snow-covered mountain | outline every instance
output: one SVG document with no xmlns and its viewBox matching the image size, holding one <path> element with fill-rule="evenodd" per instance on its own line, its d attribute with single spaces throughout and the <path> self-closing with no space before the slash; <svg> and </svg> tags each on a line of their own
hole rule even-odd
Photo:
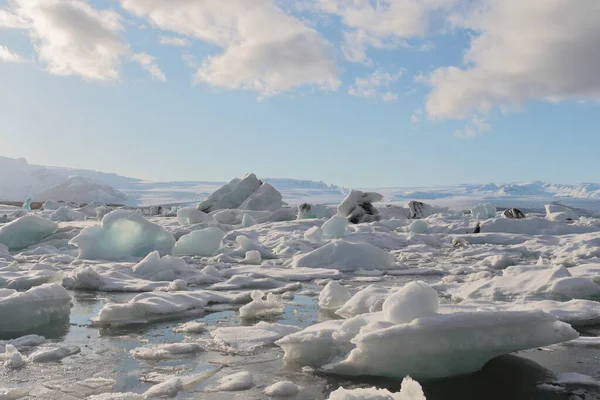
<svg viewBox="0 0 600 400">
<path fill-rule="evenodd" d="M 20 201 L 29 195 L 40 201 L 49 199 L 82 202 L 96 200 L 133 206 L 188 204 L 198 203 L 225 182 L 190 181 L 154 182 L 97 171 L 32 165 L 25 160 L 0 157 L 0 201 Z M 577 207 L 600 209 L 600 185 L 592 183 L 572 184 L 557 184 L 536 181 L 528 182 L 497 184 L 465 184 L 449 186 L 401 188 L 368 188 L 383 193 L 386 202 L 404 203 L 410 200 L 419 200 L 455 208 L 467 207 L 482 201 L 491 201 L 499 206 L 534 206 L 538 208 L 549 202 L 559 202 Z M 321 182 L 281 178 L 262 178 L 281 192 L 285 201 L 292 205 L 307 202 L 336 205 L 348 194 L 348 189 Z"/>
</svg>

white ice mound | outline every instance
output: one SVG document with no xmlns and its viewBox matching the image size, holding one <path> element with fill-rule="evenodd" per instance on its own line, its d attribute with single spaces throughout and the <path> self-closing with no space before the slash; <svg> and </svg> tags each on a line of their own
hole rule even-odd
<svg viewBox="0 0 600 400">
<path fill-rule="evenodd" d="M 369 285 L 369 286 L 359 291 L 338 309 L 336 313 L 337 314 L 345 318 L 350 318 L 361 314 L 377 312 L 382 310 L 383 303 L 385 300 L 389 292 L 386 288 L 378 285 Z"/>
<path fill-rule="evenodd" d="M 325 372 L 344 375 L 372 375 L 399 378 L 408 375 L 418 378 L 438 378 L 472 373 L 478 370 L 491 359 L 497 356 L 517 351 L 564 342 L 578 337 L 578 333 L 567 324 L 558 321 L 555 317 L 540 311 L 525 312 L 457 313 L 418 318 L 410 323 L 400 325 L 377 323 L 365 326 L 350 342 L 357 346 L 348 353 L 345 359 L 322 367 Z"/>
<path fill-rule="evenodd" d="M 253 378 L 251 374 L 245 371 L 222 377 L 218 382 L 218 386 L 211 391 L 239 391 L 246 390 L 250 389 L 253 385 Z"/>
<path fill-rule="evenodd" d="M 337 310 L 347 302 L 351 298 L 350 293 L 347 288 L 341 285 L 335 281 L 330 281 L 322 290 L 319 296 L 319 307 L 324 309 Z"/>
<path fill-rule="evenodd" d="M 298 206 L 298 220 L 307 219 L 314 219 L 329 218 L 333 215 L 333 211 L 324 205 L 316 204 L 303 203 Z"/>
<path fill-rule="evenodd" d="M 219 293 L 204 291 L 195 291 L 191 292 L 175 292 L 169 293 L 159 292 L 145 293 L 137 295 L 127 303 L 108 303 L 101 309 L 96 317 L 91 320 L 98 325 L 121 325 L 128 324 L 145 323 L 201 313 L 211 304 L 216 304 L 231 303 L 236 301 L 235 296 L 229 296 Z"/>
<path fill-rule="evenodd" d="M 268 293 L 265 300 L 263 300 L 264 295 L 263 291 L 255 290 L 250 294 L 253 301 L 241 307 L 239 313 L 241 318 L 251 319 L 276 315 L 279 315 L 283 313 L 283 307 L 279 302 L 273 293 Z"/>
<path fill-rule="evenodd" d="M 88 216 L 81 212 L 77 211 L 65 206 L 62 206 L 55 211 L 50 215 L 50 219 L 57 222 L 67 222 L 81 220 L 85 220 Z"/>
<path fill-rule="evenodd" d="M 302 329 L 295 326 L 272 323 L 262 321 L 253 326 L 225 327 L 214 329 L 210 333 L 214 341 L 220 349 L 229 352 L 241 352 L 245 353 L 250 352 L 262 347 L 273 345 L 275 341 L 283 337 L 301 330 Z"/>
<path fill-rule="evenodd" d="M 323 231 L 320 227 L 316 226 L 313 226 L 306 231 L 304 235 L 304 238 L 309 241 L 313 243 L 318 243 L 322 241 L 323 237 Z"/>
<path fill-rule="evenodd" d="M 411 233 L 423 234 L 427 232 L 429 228 L 429 226 L 427 222 L 419 219 L 417 219 L 410 224 L 408 228 Z"/>
<path fill-rule="evenodd" d="M 291 397 L 295 396 L 299 391 L 299 387 L 293 383 L 289 381 L 281 381 L 273 384 L 264 389 L 264 393 L 268 396 L 280 398 L 283 397 Z"/>
<path fill-rule="evenodd" d="M 195 207 L 184 207 L 177 210 L 177 218 L 178 222 L 182 225 L 191 225 L 205 222 L 209 218 L 208 214 L 204 213 L 203 211 L 199 210 Z"/>
<path fill-rule="evenodd" d="M 195 354 L 204 350 L 198 343 L 170 343 L 168 344 L 163 344 L 141 347 L 131 350 L 130 352 L 133 357 L 143 360 L 151 360 L 155 361 L 168 359 L 186 355 Z"/>
<path fill-rule="evenodd" d="M 274 188 L 270 185 L 261 181 L 253 174 L 248 174 L 242 179 L 234 179 L 214 192 L 198 205 L 197 209 L 207 213 L 221 209 L 241 209 L 261 211 L 265 210 L 274 211 L 282 207 L 283 203 L 281 194 Z"/>
<path fill-rule="evenodd" d="M 116 210 L 104 216 L 100 225 L 96 225 L 82 230 L 70 243 L 76 245 L 79 249 L 79 259 L 93 259 L 116 260 L 129 257 L 144 257 L 156 250 L 162 255 L 170 254 L 175 244 L 175 239 L 172 234 L 161 227 L 150 222 L 139 213 L 134 211 Z"/>
<path fill-rule="evenodd" d="M 360 269 L 371 270 L 375 269 L 386 270 L 397 268 L 393 256 L 388 252 L 372 245 L 367 243 L 351 243 L 340 239 L 329 243 L 309 253 L 294 256 L 292 266 L 296 268 L 323 268 L 336 269 L 342 271 L 352 271 Z"/>
<path fill-rule="evenodd" d="M 175 255 L 206 256 L 211 256 L 218 250 L 222 243 L 222 240 L 225 234 L 222 230 L 216 227 L 210 227 L 205 229 L 190 232 L 190 233 L 181 237 L 177 242 L 173 251 Z"/>
<path fill-rule="evenodd" d="M 505 269 L 502 276 L 497 276 L 491 279 L 481 279 L 463 284 L 454 289 L 448 291 L 454 298 L 467 299 L 481 298 L 502 301 L 518 299 L 525 300 L 532 300 L 551 299 L 562 300 L 596 298 L 600 298 L 600 287 L 589 278 L 572 276 L 568 269 L 561 267 L 527 266 L 513 266 Z"/>
<path fill-rule="evenodd" d="M 435 314 L 438 310 L 439 304 L 438 296 L 437 292 L 425 283 L 421 281 L 416 282 L 414 281 L 407 284 L 397 291 L 388 296 L 384 302 L 382 307 L 385 320 L 397 324 L 401 324 L 408 323 L 417 318 Z"/>
<path fill-rule="evenodd" d="M 352 190 L 337 208 L 337 214 L 347 218 L 349 222 L 356 224 L 377 221 L 379 218 L 379 211 L 371 203 L 382 201 L 383 197 L 381 194 L 373 192 L 364 192 L 357 190 Z"/>
<path fill-rule="evenodd" d="M 176 257 L 166 256 L 161 258 L 157 250 L 147 256 L 132 268 L 134 274 L 138 277 L 152 281 L 173 281 L 177 279 L 182 279 L 189 283 L 206 283 L 215 280 L 211 279 L 205 279 L 195 280 L 194 278 L 201 274 L 205 278 L 207 277 L 203 274 L 195 268 L 188 266 L 184 260 Z"/>
<path fill-rule="evenodd" d="M 48 236 L 54 233 L 58 228 L 58 224 L 48 219 L 33 215 L 26 215 L 15 220 L 0 227 L 0 244 L 4 244 L 11 250 L 17 250 L 25 248 L 38 243 Z"/>
<path fill-rule="evenodd" d="M 579 219 L 573 210 L 564 206 L 552 204 L 545 205 L 546 214 L 546 218 L 551 221 L 557 222 L 574 221 Z"/>
<path fill-rule="evenodd" d="M 402 382 L 401 392 L 397 393 L 393 393 L 385 389 L 371 388 L 361 388 L 349 390 L 342 388 L 340 388 L 330 394 L 329 400 L 427 400 L 420 384 L 409 377 L 406 377 Z"/>
<path fill-rule="evenodd" d="M 70 315 L 71 298 L 65 289 L 59 284 L 45 284 L 32 288 L 25 292 L 17 292 L 14 290 L 0 290 L 0 321 L 7 321 L 7 323 L 0 324 L 0 333 L 5 334 L 27 333 L 31 329 L 58 321 L 64 321 Z"/>
<path fill-rule="evenodd" d="M 496 214 L 496 208 L 493 204 L 489 203 L 485 203 L 483 204 L 479 204 L 475 206 L 475 207 L 471 209 L 471 214 L 473 219 L 483 219 L 494 218 Z"/>
<path fill-rule="evenodd" d="M 334 215 L 322 225 L 323 238 L 341 239 L 346 235 L 348 224 L 348 219 L 340 215 Z"/>
<path fill-rule="evenodd" d="M 477 372 L 488 360 L 500 355 L 522 350 L 564 342 L 578 337 L 578 333 L 568 324 L 558 321 L 556 317 L 541 311 L 487 312 L 458 312 L 446 314 L 429 313 L 435 304 L 420 309 L 423 316 L 406 323 L 396 324 L 385 319 L 385 313 L 380 312 L 361 315 L 345 321 L 330 321 L 312 326 L 302 331 L 285 337 L 276 342 L 285 352 L 284 358 L 288 363 L 319 368 L 324 372 L 348 376 L 381 376 L 393 378 L 401 378 L 408 375 L 421 379 L 440 378 Z M 406 320 L 418 313 L 407 315 L 406 308 L 412 306 L 412 299 L 394 299 L 388 310 L 393 319 Z M 419 288 L 408 288 L 407 292 L 422 292 L 417 296 L 426 298 L 429 303 L 434 297 L 426 291 L 426 285 Z"/>
</svg>

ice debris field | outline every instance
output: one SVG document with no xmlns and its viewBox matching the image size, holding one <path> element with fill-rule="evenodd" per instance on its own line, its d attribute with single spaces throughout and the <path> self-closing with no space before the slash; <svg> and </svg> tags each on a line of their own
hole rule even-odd
<svg viewBox="0 0 600 400">
<path fill-rule="evenodd" d="M 21 207 L 0 205 L 0 399 L 254 399 L 492 399 L 496 398 L 561 399 L 596 399 L 599 392 L 600 306 L 600 218 L 553 202 L 537 212 L 483 202 L 466 210 L 414 201 L 389 204 L 381 193 L 352 190 L 335 206 L 309 203 L 291 204 L 273 185 L 250 174 L 227 183 L 193 206 L 161 208 L 152 213 L 96 202 L 80 205 L 47 200 L 41 209 L 32 211 L 29 199 Z"/>
</svg>

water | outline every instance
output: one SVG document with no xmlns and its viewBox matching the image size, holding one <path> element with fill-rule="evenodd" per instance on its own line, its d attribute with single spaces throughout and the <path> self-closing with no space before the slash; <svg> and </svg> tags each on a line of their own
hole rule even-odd
<svg viewBox="0 0 600 400">
<path fill-rule="evenodd" d="M 19 387 L 33 387 L 31 397 L 37 399 L 83 399 L 90 395 L 111 391 L 140 393 L 169 376 L 197 374 L 225 366 L 221 372 L 193 388 L 178 395 L 176 399 L 264 399 L 263 388 L 277 381 L 289 380 L 301 386 L 303 391 L 293 399 L 302 400 L 326 399 L 331 391 L 340 387 L 366 387 L 377 386 L 398 392 L 401 381 L 376 378 L 348 379 L 304 372 L 286 367 L 282 359 L 282 351 L 277 347 L 264 348 L 250 355 L 235 355 L 213 350 L 156 362 L 135 360 L 128 351 L 144 345 L 208 339 L 209 334 L 191 335 L 174 333 L 173 328 L 180 323 L 190 321 L 201 321 L 211 326 L 228 326 L 251 325 L 257 321 L 240 321 L 235 310 L 228 310 L 147 325 L 137 325 L 120 328 L 97 328 L 89 322 L 106 301 L 119 302 L 128 301 L 135 294 L 110 294 L 90 292 L 72 292 L 74 305 L 71 312 L 70 323 L 40 331 L 48 337 L 59 340 L 65 345 L 80 346 L 81 353 L 54 364 L 30 364 L 20 371 L 0 371 L 0 386 Z M 428 400 L 507 399 L 576 399 L 571 396 L 574 390 L 583 399 L 598 399 L 600 394 L 589 388 L 578 388 L 562 393 L 554 393 L 537 389 L 537 384 L 552 381 L 554 372 L 579 372 L 600 379 L 600 349 L 582 349 L 555 346 L 545 349 L 535 349 L 493 359 L 478 373 L 467 376 L 421 382 Z M 268 321 L 305 327 L 336 316 L 318 309 L 316 296 L 298 295 L 291 302 L 287 301 L 283 315 Z M 209 391 L 223 375 L 245 370 L 253 374 L 255 387 L 248 391 L 222 393 Z M 599 335 L 600 327 L 593 327 L 581 332 L 587 335 Z M 405 278 L 384 279 L 383 285 L 396 285 Z M 319 291 L 316 286 L 308 284 L 303 289 Z"/>
</svg>

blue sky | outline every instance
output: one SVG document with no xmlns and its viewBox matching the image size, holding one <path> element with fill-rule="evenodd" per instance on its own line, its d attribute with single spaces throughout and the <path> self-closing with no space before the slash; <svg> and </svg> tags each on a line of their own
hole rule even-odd
<svg viewBox="0 0 600 400">
<path fill-rule="evenodd" d="M 246 1 L 136 0 L 104 1 L 62 0 L 0 0 L 0 156 L 27 158 L 30 163 L 94 169 L 154 180 L 227 180 L 253 171 L 260 176 L 320 180 L 348 187 L 422 186 L 472 182 L 542 180 L 563 183 L 598 181 L 600 137 L 600 78 L 596 71 L 600 57 L 598 7 L 597 0 L 533 0 L 525 5 L 518 1 L 398 0 L 366 0 Z M 161 37 L 178 38 L 185 47 L 161 44 Z"/>
</svg>

